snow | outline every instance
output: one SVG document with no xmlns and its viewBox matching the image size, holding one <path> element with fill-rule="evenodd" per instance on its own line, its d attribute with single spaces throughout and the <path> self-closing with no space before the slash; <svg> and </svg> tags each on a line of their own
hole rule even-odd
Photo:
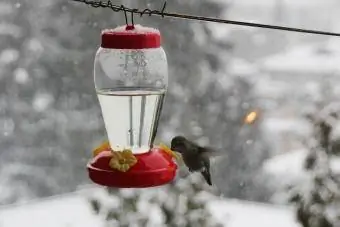
<svg viewBox="0 0 340 227">
<path fill-rule="evenodd" d="M 297 119 L 291 118 L 267 117 L 264 121 L 264 127 L 271 133 L 278 131 L 281 133 L 288 132 L 292 132 L 301 133 L 301 134 L 309 132 L 309 125 L 304 123 L 304 122 Z"/>
<path fill-rule="evenodd" d="M 117 28 L 111 29 L 106 29 L 102 31 L 102 35 L 104 33 L 112 33 L 121 32 L 135 34 L 140 34 L 153 33 L 160 34 L 159 30 L 154 28 L 142 26 L 142 25 L 137 24 L 135 25 L 133 30 L 126 30 L 126 25 L 115 27 Z"/>
<path fill-rule="evenodd" d="M 7 64 L 13 63 L 14 62 L 18 60 L 19 56 L 19 52 L 17 50 L 13 49 L 6 49 L 1 52 L 0 53 L 0 63 Z"/>
<path fill-rule="evenodd" d="M 24 226 L 45 227 L 45 226 L 52 227 L 94 227 L 92 226 L 100 227 L 104 226 L 104 222 L 101 221 L 99 217 L 93 214 L 87 201 L 77 193 L 74 194 L 57 196 L 56 197 L 29 203 L 18 206 L 7 206 L 0 208 L 0 227 L 20 227 Z"/>
<path fill-rule="evenodd" d="M 311 185 L 310 185 L 313 180 L 314 174 L 306 171 L 303 167 L 309 150 L 303 149 L 298 149 L 289 152 L 285 154 L 278 155 L 266 161 L 263 165 L 263 171 L 266 175 L 270 177 L 269 185 L 275 192 L 271 197 L 271 202 L 278 204 L 286 204 L 290 197 L 291 193 L 288 188 L 299 185 L 301 188 L 301 190 L 305 190 L 310 191 Z M 335 175 L 339 175 L 340 171 L 340 157 L 332 157 L 330 160 L 330 167 Z"/>
<path fill-rule="evenodd" d="M 288 153 L 278 155 L 268 160 L 263 164 L 263 168 L 265 172 L 270 174 L 274 176 L 279 180 L 281 184 L 287 184 L 293 182 L 291 181 L 297 182 L 303 178 L 307 177 L 307 172 L 303 168 L 303 162 L 307 154 L 305 150 L 299 149 L 300 150 L 291 151 Z"/>
<path fill-rule="evenodd" d="M 99 216 L 93 214 L 87 200 L 79 193 L 75 193 L 13 206 L 0 207 L 0 227 L 43 226 L 60 227 L 67 226 L 72 227 L 105 226 Z M 210 210 L 216 218 L 223 221 L 229 227 L 257 226 L 294 227 L 298 225 L 294 219 L 294 210 L 289 207 L 282 207 L 229 199 L 222 199 L 208 204 Z M 284 72 L 310 73 L 314 74 L 339 72 L 340 48 L 339 38 L 331 40 L 326 48 L 331 49 L 331 54 L 317 52 L 317 46 L 311 45 L 296 47 L 278 55 L 270 56 L 261 62 L 265 69 Z M 273 99 L 282 96 L 288 92 L 293 83 L 284 83 L 272 78 L 260 78 L 257 65 L 249 63 L 241 58 L 230 60 L 226 57 L 229 63 L 224 66 L 229 70 L 224 77 L 215 75 L 227 89 L 230 74 L 235 75 L 250 75 L 256 80 L 256 90 L 261 96 Z M 284 184 L 294 181 L 300 181 L 308 175 L 302 167 L 308 151 L 300 149 L 274 157 L 265 163 L 264 170 L 275 177 L 274 183 Z M 50 116 L 56 117 L 59 127 L 66 130 L 78 129 L 91 130 L 100 126 L 97 121 L 90 119 L 96 114 L 89 111 L 88 118 L 81 116 L 81 111 L 70 109 L 65 103 L 67 111 L 63 112 L 51 112 Z M 298 120 L 284 119 L 270 117 L 265 120 L 264 124 L 272 141 L 275 132 L 284 133 L 290 133 L 298 129 L 308 130 Z M 257 28 L 211 23 L 210 28 L 219 40 L 234 40 L 232 34 L 236 31 L 247 31 L 249 36 L 256 34 Z M 6 178 L 11 178 L 13 174 L 25 172 L 38 178 L 53 182 L 51 178 L 49 179 L 35 167 L 15 164 L 5 166 L 1 170 Z M 25 187 L 14 184 L 9 184 L 3 177 L 1 195 L 13 194 L 20 195 L 23 199 L 34 195 L 24 193 Z M 271 16 L 272 11 L 267 9 L 280 1 L 268 0 L 239 0 L 234 2 L 248 9 L 253 5 L 265 8 Z M 42 93 L 38 93 L 34 98 L 33 103 L 36 110 L 43 111 L 47 110 L 53 102 L 54 98 Z M 27 42 L 28 56 L 34 54 L 35 58 L 50 48 L 45 48 L 38 38 Z M 19 55 L 17 51 L 9 48 L 0 51 L 0 64 L 8 64 L 18 61 Z M 20 36 L 22 32 L 20 28 L 13 24 L 2 22 L 0 26 L 0 35 L 10 35 L 15 38 Z M 26 84 L 30 79 L 34 72 L 27 73 L 25 64 L 21 65 L 13 74 L 15 81 L 20 84 Z M 313 7 L 325 4 L 324 0 L 280 0 L 291 6 Z M 3 118 L 0 122 L 0 133 L 11 135 L 18 123 L 12 120 Z M 126 31 L 124 25 L 109 31 L 133 33 L 144 33 L 153 32 L 160 33 L 157 29 L 149 28 L 135 25 L 135 30 Z M 20 126 L 24 131 L 35 132 L 33 128 L 51 127 L 39 121 L 37 124 L 32 124 Z M 173 84 L 171 90 L 180 97 L 188 97 L 185 89 L 177 84 Z M 161 216 L 156 214 L 157 208 L 151 211 L 151 207 L 141 203 L 144 211 L 152 214 L 155 218 Z M 340 160 L 333 159 L 331 165 L 334 171 L 340 172 Z M 117 202 L 113 197 L 108 201 L 107 195 L 103 195 L 107 205 L 113 207 Z M 202 128 L 194 125 L 192 134 L 198 136 L 202 135 Z M 176 123 L 174 123 L 168 131 L 168 141 L 176 131 Z M 206 111 L 218 112 L 219 106 L 209 105 Z M 271 23 L 271 21 L 262 21 L 258 18 L 254 18 L 250 15 L 247 21 L 258 21 Z M 234 13 L 235 17 L 226 14 L 223 18 L 236 19 L 241 16 Z M 205 137 L 198 141 L 203 144 L 208 144 L 209 138 Z M 202 42 L 208 42 L 204 37 L 198 35 Z M 290 14 L 286 13 L 286 18 L 294 18 Z M 262 37 L 260 32 L 257 39 L 263 41 Z M 77 95 L 73 102 L 79 103 Z M 309 86 L 312 91 L 316 90 L 314 86 Z M 7 11 L 0 8 L 0 14 Z M 20 3 L 16 3 L 14 7 L 20 7 Z M 286 118 L 282 113 L 279 117 Z M 73 123 L 67 128 L 69 122 Z M 205 91 L 200 87 L 200 92 Z M 42 127 L 36 125 L 40 123 Z"/>
<path fill-rule="evenodd" d="M 13 37 L 14 38 L 20 38 L 21 34 L 22 36 L 22 31 L 20 27 L 13 24 L 5 23 L 0 23 L 0 35 L 8 35 Z"/>
<path fill-rule="evenodd" d="M 18 205 L 6 206 L 0 207 L 0 227 L 19 227 L 26 226 L 43 227 L 47 226 L 52 227 L 103 227 L 104 223 L 99 216 L 92 213 L 90 206 L 84 196 L 84 191 L 79 191 L 74 193 L 52 197 L 47 199 L 34 201 L 29 203 Z M 284 207 L 230 199 L 221 199 L 208 203 L 208 208 L 216 219 L 222 221 L 227 227 L 243 227 L 250 226 L 272 227 L 274 222 L 276 227 L 297 227 L 299 226 L 294 219 L 294 211 L 289 207 Z M 87 193 L 96 193 L 102 190 L 88 189 Z"/>
<path fill-rule="evenodd" d="M 340 51 L 334 51 L 337 49 L 331 49 L 326 46 L 320 47 L 313 45 L 302 45 L 288 50 L 282 53 L 267 57 L 258 62 L 265 70 L 276 71 L 288 72 L 292 73 L 317 74 L 325 74 L 340 73 Z M 326 51 L 329 53 L 322 54 L 318 53 L 318 51 Z"/>
<path fill-rule="evenodd" d="M 12 4 L 4 2 L 0 2 L 0 15 L 7 15 L 13 13 L 13 8 Z"/>
<path fill-rule="evenodd" d="M 225 224 L 225 226 L 232 227 L 247 227 L 251 226 L 272 227 L 272 226 L 279 227 L 299 227 L 300 225 L 295 221 L 294 216 L 294 210 L 289 207 L 277 206 L 244 201 L 232 200 L 228 200 L 224 201 L 218 201 L 212 202 L 209 206 L 211 211 L 217 219 L 223 221 Z"/>
<path fill-rule="evenodd" d="M 19 68 L 17 69 L 13 72 L 15 79 L 16 82 L 20 84 L 25 84 L 27 83 L 29 79 L 29 75 L 26 70 L 22 68 Z"/>
<path fill-rule="evenodd" d="M 253 64 L 250 63 L 243 59 L 238 58 L 234 58 L 230 60 L 226 66 L 229 70 L 229 73 L 235 75 L 255 75 L 259 72 L 258 71 L 257 67 Z"/>
<path fill-rule="evenodd" d="M 232 33 L 236 31 L 242 31 L 253 32 L 258 30 L 258 28 L 254 27 L 241 26 L 235 25 L 231 25 L 225 26 L 225 24 L 217 23 L 211 23 L 208 28 L 212 33 L 217 40 L 225 40 L 227 36 L 229 38 L 231 38 Z M 258 22 L 256 21 L 249 21 L 249 20 L 246 22 Z"/>
<path fill-rule="evenodd" d="M 54 98 L 51 94 L 47 93 L 37 93 L 35 96 L 32 104 L 33 104 L 34 109 L 40 112 L 44 111 L 45 110 L 54 102 Z"/>
<path fill-rule="evenodd" d="M 263 170 L 267 173 L 271 175 L 276 179 L 278 184 L 283 185 L 291 184 L 293 183 L 300 182 L 305 179 L 309 176 L 307 171 L 303 169 L 303 164 L 308 154 L 308 150 L 304 149 L 299 149 L 275 156 L 272 158 L 267 160 L 263 165 Z M 334 173 L 339 174 L 340 172 L 340 157 L 332 157 L 330 161 L 330 165 L 331 169 Z"/>
<path fill-rule="evenodd" d="M 282 0 L 280 1 L 284 3 L 293 6 L 301 6 L 306 7 L 321 6 L 325 4 L 325 0 L 298 0 L 300 1 L 292 0 Z M 237 0 L 237 4 L 245 7 L 246 6 L 250 7 L 255 5 L 257 6 L 268 7 L 272 7 L 275 3 L 276 5 L 278 1 L 268 0 L 259 0 L 255 1 L 251 0 Z M 331 1 L 326 1 L 328 2 L 332 2 L 333 0 Z"/>
<path fill-rule="evenodd" d="M 0 116 L 0 134 L 5 135 L 3 136 L 8 136 L 13 134 L 15 126 L 15 121 L 14 123 L 13 119 L 9 118 L 1 118 Z"/>
</svg>

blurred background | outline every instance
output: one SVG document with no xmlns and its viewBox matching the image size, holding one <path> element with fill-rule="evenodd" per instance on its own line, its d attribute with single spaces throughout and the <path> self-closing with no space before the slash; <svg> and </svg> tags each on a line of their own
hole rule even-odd
<svg viewBox="0 0 340 227">
<path fill-rule="evenodd" d="M 232 227 L 260 226 L 291 227 L 340 227 L 339 201 L 340 197 L 340 163 L 339 102 L 340 38 L 176 19 L 144 16 L 135 18 L 137 23 L 159 29 L 163 37 L 163 46 L 167 53 L 169 66 L 169 88 L 163 110 L 157 140 L 168 144 L 173 136 L 181 134 L 201 144 L 223 148 L 228 156 L 213 159 L 211 168 L 214 187 L 208 187 L 199 174 L 189 174 L 184 166 L 173 183 L 157 188 L 139 190 L 129 189 L 108 189 L 96 186 L 87 177 L 86 165 L 94 148 L 107 138 L 102 117 L 93 82 L 93 62 L 95 53 L 100 44 L 101 29 L 116 27 L 125 23 L 123 14 L 104 9 L 88 7 L 84 4 L 65 0 L 0 0 L 0 214 L 0 227 L 42 226 L 75 227 L 81 226 L 158 227 L 164 226 L 203 227 L 225 226 Z M 340 2 L 335 0 L 228 0 L 172 0 L 167 2 L 167 11 L 237 20 L 336 32 L 340 32 Z M 161 9 L 164 1 L 144 0 L 118 0 L 113 3 L 139 8 Z M 244 124 L 244 117 L 255 111 L 257 118 L 253 124 Z"/>
</svg>

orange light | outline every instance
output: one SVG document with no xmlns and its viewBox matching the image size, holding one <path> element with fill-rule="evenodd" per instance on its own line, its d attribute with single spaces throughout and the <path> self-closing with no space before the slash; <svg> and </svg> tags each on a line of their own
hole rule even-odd
<svg viewBox="0 0 340 227">
<path fill-rule="evenodd" d="M 258 113 L 255 111 L 251 111 L 251 112 L 247 114 L 244 120 L 244 123 L 247 124 L 253 124 L 256 120 L 258 117 Z"/>
</svg>

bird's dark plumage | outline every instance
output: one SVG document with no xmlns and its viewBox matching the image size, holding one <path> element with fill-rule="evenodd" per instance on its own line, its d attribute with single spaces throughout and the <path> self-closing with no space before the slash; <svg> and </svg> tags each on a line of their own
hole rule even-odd
<svg viewBox="0 0 340 227">
<path fill-rule="evenodd" d="M 209 158 L 208 158 L 204 160 L 204 167 L 202 171 L 201 169 L 201 173 L 205 179 L 207 183 L 211 186 L 212 186 L 210 171 L 210 162 Z"/>
<path fill-rule="evenodd" d="M 171 144 L 171 150 L 175 151 L 181 154 L 184 162 L 185 164 L 188 168 L 190 172 L 201 172 L 206 181 L 209 185 L 212 185 L 210 171 L 210 164 L 209 153 L 214 150 L 208 148 L 202 147 L 186 139 L 185 137 L 181 136 L 177 136 L 172 139 Z"/>
</svg>

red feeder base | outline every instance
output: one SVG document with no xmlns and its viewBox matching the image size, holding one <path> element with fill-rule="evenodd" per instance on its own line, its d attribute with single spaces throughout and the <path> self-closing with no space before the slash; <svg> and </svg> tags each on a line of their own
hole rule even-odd
<svg viewBox="0 0 340 227">
<path fill-rule="evenodd" d="M 121 172 L 117 170 L 110 168 L 109 163 L 112 156 L 110 151 L 104 151 L 99 154 L 88 163 L 87 167 L 90 179 L 95 183 L 104 186 L 120 188 L 142 188 L 160 186 L 168 183 L 173 180 L 176 174 L 177 166 L 170 155 L 161 149 L 159 148 L 154 148 L 147 153 L 139 154 L 134 154 L 138 161 L 138 162 L 126 172 Z"/>
</svg>

